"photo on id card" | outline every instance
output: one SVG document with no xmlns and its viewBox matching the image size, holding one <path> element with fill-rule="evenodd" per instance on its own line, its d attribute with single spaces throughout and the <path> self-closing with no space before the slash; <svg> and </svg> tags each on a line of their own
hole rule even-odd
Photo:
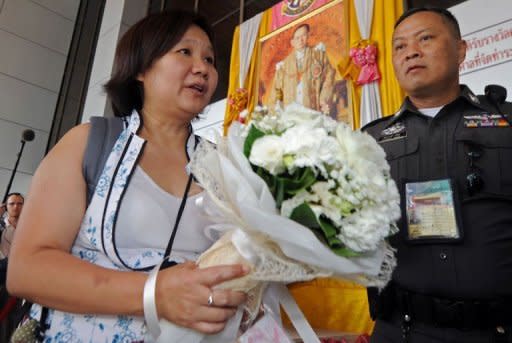
<svg viewBox="0 0 512 343">
<path fill-rule="evenodd" d="M 402 206 L 403 218 L 406 225 L 408 241 L 418 243 L 424 243 L 432 241 L 440 242 L 444 241 L 451 242 L 462 239 L 462 231 L 459 225 L 458 214 L 458 202 L 455 196 L 454 187 L 450 179 L 441 179 L 439 180 L 433 180 L 417 182 L 406 181 L 404 185 L 405 201 L 402 201 Z"/>
</svg>

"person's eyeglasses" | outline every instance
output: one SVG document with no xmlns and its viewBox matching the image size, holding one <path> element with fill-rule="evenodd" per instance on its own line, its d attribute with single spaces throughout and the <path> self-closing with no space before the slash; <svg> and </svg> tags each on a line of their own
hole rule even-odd
<svg viewBox="0 0 512 343">
<path fill-rule="evenodd" d="M 473 146 L 469 146 L 469 150 L 467 153 L 469 165 L 469 173 L 466 177 L 466 187 L 469 194 L 471 196 L 480 191 L 484 187 L 484 182 L 479 169 L 475 164 L 474 161 L 481 157 L 483 151 L 479 147 L 471 145 Z"/>
</svg>

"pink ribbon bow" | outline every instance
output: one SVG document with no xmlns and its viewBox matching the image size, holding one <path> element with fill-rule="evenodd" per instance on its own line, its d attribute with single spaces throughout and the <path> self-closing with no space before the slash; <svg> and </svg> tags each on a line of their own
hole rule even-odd
<svg viewBox="0 0 512 343">
<path fill-rule="evenodd" d="M 380 80 L 381 78 L 377 63 L 377 48 L 374 44 L 370 44 L 365 47 L 354 47 L 350 49 L 349 54 L 355 64 L 361 68 L 356 84 L 361 85 Z"/>
</svg>

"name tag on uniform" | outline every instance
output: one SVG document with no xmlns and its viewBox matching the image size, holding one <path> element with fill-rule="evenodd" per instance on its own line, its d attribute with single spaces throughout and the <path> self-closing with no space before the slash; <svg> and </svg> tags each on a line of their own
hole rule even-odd
<svg viewBox="0 0 512 343">
<path fill-rule="evenodd" d="M 482 113 L 484 114 L 464 115 L 464 127 L 469 128 L 478 128 L 501 127 L 509 127 L 510 125 L 504 117 L 508 117 L 508 115 L 495 114 L 487 113 Z"/>
<path fill-rule="evenodd" d="M 433 240 L 457 240 L 461 238 L 461 231 L 457 224 L 456 207 L 454 203 L 454 194 L 452 184 L 449 179 L 443 179 L 421 182 L 405 182 L 405 215 L 408 238 L 410 241 Z"/>
<path fill-rule="evenodd" d="M 392 140 L 401 138 L 405 138 L 407 135 L 405 126 L 403 122 L 398 122 L 380 132 L 380 136 L 378 140 L 380 142 Z"/>
</svg>

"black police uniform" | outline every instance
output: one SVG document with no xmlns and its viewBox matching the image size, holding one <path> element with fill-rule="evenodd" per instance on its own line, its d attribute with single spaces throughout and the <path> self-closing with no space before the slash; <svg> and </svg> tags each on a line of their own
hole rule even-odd
<svg viewBox="0 0 512 343">
<path fill-rule="evenodd" d="M 379 296 L 375 289 L 369 289 L 370 312 L 377 321 L 371 342 L 512 342 L 512 108 L 512 104 L 503 101 L 500 105 L 488 97 L 476 96 L 465 86 L 461 86 L 460 97 L 442 108 L 434 118 L 421 114 L 407 98 L 396 115 L 374 121 L 363 128 L 376 139 L 386 152 L 392 175 L 401 192 L 402 218 L 399 222 L 400 232 L 391 238 L 391 243 L 397 250 L 397 266 L 391 283 Z M 458 238 L 411 239 L 408 234 L 405 206 L 404 185 L 408 182 L 418 182 L 448 179 L 452 186 L 455 215 L 459 232 Z"/>
</svg>

